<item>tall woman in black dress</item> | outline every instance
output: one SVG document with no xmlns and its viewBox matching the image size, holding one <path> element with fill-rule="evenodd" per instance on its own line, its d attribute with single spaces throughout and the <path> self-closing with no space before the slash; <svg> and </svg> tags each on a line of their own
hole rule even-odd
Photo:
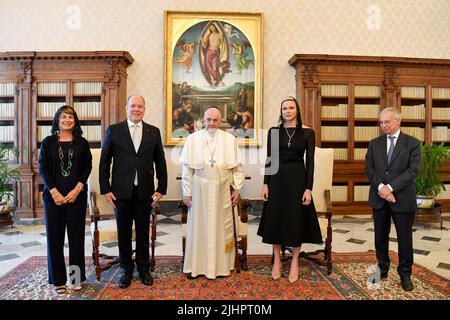
<svg viewBox="0 0 450 320">
<path fill-rule="evenodd" d="M 62 106 L 57 111 L 52 122 L 52 135 L 48 136 L 42 141 L 39 159 L 39 173 L 45 183 L 43 194 L 47 240 L 48 269 L 49 283 L 53 284 L 57 293 L 62 294 L 67 292 L 66 283 L 67 277 L 64 254 L 65 231 L 67 226 L 69 249 L 69 264 L 73 273 L 72 285 L 74 291 L 81 290 L 85 279 L 85 254 L 84 250 L 85 230 L 85 221 L 87 201 L 86 183 L 92 168 L 92 157 L 89 146 L 88 141 L 82 137 L 82 132 L 76 112 L 71 106 Z"/>
<path fill-rule="evenodd" d="M 264 243 L 273 244 L 274 262 L 272 269 L 272 277 L 275 281 L 280 278 L 282 265 L 280 251 L 282 245 L 293 247 L 293 252 L 288 281 L 292 283 L 298 280 L 299 267 L 298 260 L 302 243 L 322 243 L 322 237 L 311 193 L 313 185 L 314 165 L 315 137 L 312 129 L 302 127 L 300 108 L 295 98 L 289 97 L 281 101 L 280 120 L 280 126 L 269 129 L 268 138 L 266 170 L 262 195 L 263 200 L 265 201 L 257 234 L 262 237 Z M 306 153 L 306 162 L 303 158 Z"/>
</svg>

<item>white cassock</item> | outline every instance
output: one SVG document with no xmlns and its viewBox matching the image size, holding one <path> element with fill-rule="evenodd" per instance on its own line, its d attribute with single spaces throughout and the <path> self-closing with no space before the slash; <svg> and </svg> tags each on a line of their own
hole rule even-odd
<svg viewBox="0 0 450 320">
<path fill-rule="evenodd" d="M 212 135 L 204 129 L 190 135 L 184 145 L 181 157 L 182 167 L 182 186 L 183 196 L 192 196 L 192 205 L 188 211 L 188 218 L 186 228 L 186 242 L 183 272 L 192 274 L 192 276 L 203 275 L 213 280 L 217 276 L 227 276 L 234 267 L 234 261 L 235 257 L 232 209 L 231 204 L 230 186 L 239 191 L 243 184 L 244 176 L 240 159 L 238 145 L 234 136 L 221 130 Z"/>
</svg>

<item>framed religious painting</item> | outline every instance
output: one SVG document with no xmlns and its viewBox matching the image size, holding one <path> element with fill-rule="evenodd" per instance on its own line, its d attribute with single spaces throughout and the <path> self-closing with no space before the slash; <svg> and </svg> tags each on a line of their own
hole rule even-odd
<svg viewBox="0 0 450 320">
<path fill-rule="evenodd" d="M 189 134 L 202 129 L 204 113 L 210 107 L 218 108 L 222 116 L 221 129 L 234 135 L 241 146 L 261 146 L 262 114 L 263 52 L 263 13 L 179 12 L 165 11 L 165 79 L 164 77 L 166 115 L 165 120 L 165 146 L 174 146 L 184 143 Z"/>
</svg>

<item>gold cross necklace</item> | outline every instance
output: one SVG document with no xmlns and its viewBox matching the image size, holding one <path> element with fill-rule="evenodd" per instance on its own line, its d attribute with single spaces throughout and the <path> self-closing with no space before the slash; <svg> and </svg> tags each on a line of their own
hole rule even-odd
<svg viewBox="0 0 450 320">
<path fill-rule="evenodd" d="M 209 142 L 207 137 L 206 143 L 207 141 L 208 150 L 210 154 L 211 159 L 207 162 L 210 162 L 212 168 L 213 166 L 214 168 L 214 163 L 216 163 L 215 159 L 214 161 L 214 156 L 216 148 L 215 147 L 212 153 L 210 147 Z"/>
</svg>

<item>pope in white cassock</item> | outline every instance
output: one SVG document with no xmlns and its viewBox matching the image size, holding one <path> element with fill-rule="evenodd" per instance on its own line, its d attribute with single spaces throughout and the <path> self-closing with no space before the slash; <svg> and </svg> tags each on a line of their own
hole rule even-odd
<svg viewBox="0 0 450 320">
<path fill-rule="evenodd" d="M 189 135 L 182 151 L 181 160 L 183 166 L 182 171 L 182 184 L 183 200 L 189 209 L 186 230 L 186 246 L 183 272 L 192 277 L 203 275 L 210 279 L 214 279 L 218 276 L 228 276 L 234 268 L 235 251 L 234 242 L 232 207 L 238 203 L 240 190 L 243 184 L 244 176 L 240 159 L 238 144 L 234 136 L 219 129 L 221 121 L 221 115 L 219 110 L 215 108 L 209 108 L 204 115 L 204 129 Z M 230 195 L 230 185 L 234 191 Z"/>
</svg>

